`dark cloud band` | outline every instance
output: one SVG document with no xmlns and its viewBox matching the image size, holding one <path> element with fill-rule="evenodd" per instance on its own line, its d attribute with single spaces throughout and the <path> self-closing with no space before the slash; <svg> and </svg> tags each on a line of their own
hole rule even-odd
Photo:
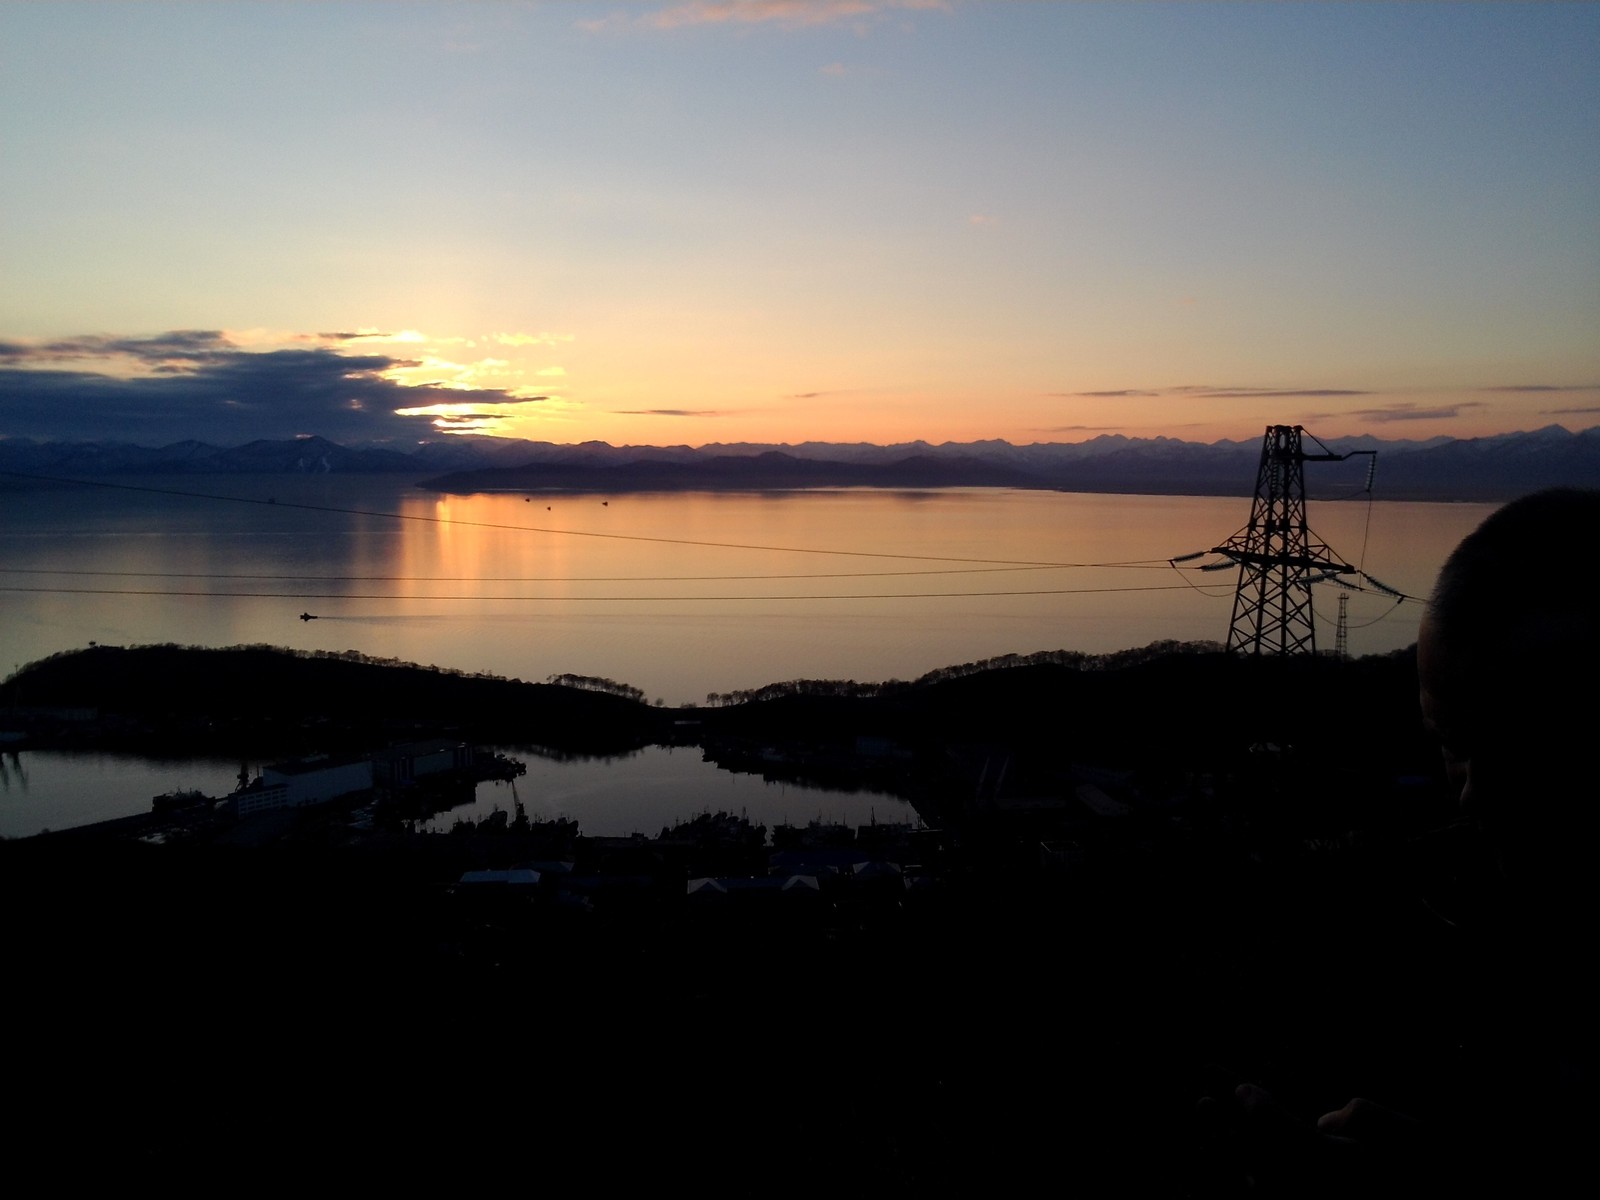
<svg viewBox="0 0 1600 1200">
<path fill-rule="evenodd" d="M 91 335 L 38 344 L 0 342 L 0 435 L 48 440 L 118 439 L 158 445 L 188 439 L 234 443 L 313 432 L 336 440 L 365 441 L 412 439 L 432 428 L 432 417 L 398 415 L 395 410 L 442 404 L 497 405 L 524 401 L 501 390 L 463 390 L 426 385 L 406 387 L 382 375 L 411 361 L 380 354 L 347 354 L 325 347 L 248 351 L 237 347 L 216 331 L 176 331 L 144 338 Z M 130 377 L 94 367 L 132 359 L 143 372 Z"/>
</svg>

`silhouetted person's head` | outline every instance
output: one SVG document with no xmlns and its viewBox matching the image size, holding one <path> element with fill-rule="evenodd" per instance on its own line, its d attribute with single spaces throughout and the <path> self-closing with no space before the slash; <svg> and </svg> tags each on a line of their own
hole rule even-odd
<svg viewBox="0 0 1600 1200">
<path fill-rule="evenodd" d="M 1588 876 L 1600 796 L 1595 769 L 1599 749 L 1600 607 L 1595 593 L 1593 550 L 1600 533 L 1600 491 L 1557 489 L 1524 497 L 1498 510 L 1461 543 L 1444 566 L 1419 632 L 1418 657 L 1423 715 L 1440 738 L 1452 782 L 1460 787 L 1463 806 L 1487 830 L 1509 878 L 1537 886 L 1567 887 L 1580 860 Z"/>
</svg>

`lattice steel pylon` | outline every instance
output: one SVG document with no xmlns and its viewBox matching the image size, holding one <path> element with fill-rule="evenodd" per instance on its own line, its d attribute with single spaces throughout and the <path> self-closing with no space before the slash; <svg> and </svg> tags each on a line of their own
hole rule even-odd
<svg viewBox="0 0 1600 1200">
<path fill-rule="evenodd" d="M 1301 447 L 1303 427 L 1279 425 L 1266 428 L 1249 524 L 1213 552 L 1237 561 L 1240 567 L 1226 651 L 1282 655 L 1316 652 L 1314 617 L 1310 586 L 1314 579 L 1356 571 L 1337 557 L 1307 529 L 1303 465 L 1306 461 L 1341 461 L 1346 454 L 1306 454 Z"/>
</svg>

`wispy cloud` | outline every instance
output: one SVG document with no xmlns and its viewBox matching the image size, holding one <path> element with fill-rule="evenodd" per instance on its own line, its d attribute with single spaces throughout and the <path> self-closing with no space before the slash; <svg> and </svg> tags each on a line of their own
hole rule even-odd
<svg viewBox="0 0 1600 1200">
<path fill-rule="evenodd" d="M 1357 410 L 1341 415 L 1359 417 L 1381 423 L 1402 421 L 1451 419 L 1459 417 L 1463 410 L 1483 407 L 1481 402 L 1468 401 L 1429 407 L 1422 407 L 1409 403 L 1399 403 L 1385 407 Z M 1324 417 L 1332 414 L 1314 414 L 1314 417 Z"/>
<path fill-rule="evenodd" d="M 1073 392 L 1047 393 L 1054 397 L 1103 399 L 1126 398 L 1260 399 L 1350 397 L 1373 395 L 1369 390 L 1333 388 L 1278 388 L 1235 386 L 1183 385 L 1174 387 L 1150 389 L 1135 388 Z"/>
<path fill-rule="evenodd" d="M 860 395 L 865 393 L 878 394 L 902 390 L 894 387 L 887 388 L 854 388 L 828 389 L 782 394 L 779 399 L 790 400 L 811 400 L 831 397 Z"/>
<path fill-rule="evenodd" d="M 1566 395 L 1577 396 L 1600 396 L 1600 384 L 1520 384 L 1485 387 L 1476 390 L 1481 393 L 1503 395 L 1528 395 L 1557 397 Z M 1540 415 L 1556 417 L 1565 416 L 1590 416 L 1600 412 L 1600 405 L 1580 405 L 1540 410 Z"/>
<path fill-rule="evenodd" d="M 669 417 L 715 417 L 726 415 L 724 410 L 664 409 L 622 410 L 611 410 L 618 415 L 660 416 Z"/>
<path fill-rule="evenodd" d="M 1050 396 L 1061 398 L 1120 398 L 1153 397 L 1164 394 L 1156 391 L 1133 389 L 1117 389 L 1096 391 L 1046 393 Z"/>
<path fill-rule="evenodd" d="M 1207 399 L 1246 399 L 1317 398 L 1371 395 L 1369 391 L 1354 389 L 1326 388 L 1275 388 L 1187 386 L 1170 390 L 1173 395 L 1184 395 Z"/>
<path fill-rule="evenodd" d="M 1568 385 L 1525 384 L 1520 385 L 1493 386 L 1476 389 L 1481 392 L 1496 393 L 1556 393 L 1591 392 L 1600 391 L 1600 384 Z"/>
<path fill-rule="evenodd" d="M 431 336 L 419 330 L 407 329 L 395 331 L 384 331 L 374 328 L 362 328 L 352 332 L 325 333 L 317 335 L 318 338 L 333 342 L 360 342 L 365 344 L 428 345 L 460 345 L 469 342 L 465 337 L 443 337 Z"/>
</svg>

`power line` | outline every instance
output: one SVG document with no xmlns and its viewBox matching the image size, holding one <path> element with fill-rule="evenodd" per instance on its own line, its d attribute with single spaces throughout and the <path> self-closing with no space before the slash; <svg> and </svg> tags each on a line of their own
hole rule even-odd
<svg viewBox="0 0 1600 1200">
<path fill-rule="evenodd" d="M 1396 600 L 1396 602 L 1378 616 L 1358 624 L 1349 626 L 1350 629 L 1359 630 L 1375 625 L 1386 620 L 1398 611 L 1404 601 Z"/>
<path fill-rule="evenodd" d="M 322 599 L 347 600 L 548 602 L 698 602 L 713 601 L 752 602 L 836 600 L 983 598 L 1176 591 L 1194 586 L 1186 583 L 1175 585 L 956 592 L 790 594 L 786 595 L 616 595 L 586 596 L 448 595 L 413 596 L 387 593 L 313 592 L 219 592 L 195 590 L 127 589 L 12 586 L 0 585 L 0 593 L 174 597 L 218 599 L 252 598 L 302 600 Z"/>
<path fill-rule="evenodd" d="M 1110 567 L 1155 565 L 1166 560 L 1138 560 L 1121 563 L 1070 563 L 1054 561 L 993 559 L 987 558 L 767 545 L 568 529 L 468 520 L 422 514 L 412 514 L 225 495 L 92 480 L 73 479 L 0 470 L 0 476 L 36 481 L 258 506 L 505 531 L 708 548 L 898 560 L 996 566 L 1048 568 L 1073 567 Z"/>
<path fill-rule="evenodd" d="M 623 582 L 707 582 L 788 581 L 814 579 L 882 578 L 1004 573 L 1095 567 L 1113 567 L 1117 569 L 1160 569 L 1167 564 L 1065 564 L 1049 566 L 1022 566 L 957 567 L 937 569 L 846 572 L 737 574 L 648 576 L 644 575 L 605 576 L 445 576 L 304 574 L 286 573 L 175 572 L 37 567 L 0 567 L 0 574 L 47 575 L 82 577 L 235 580 L 293 580 L 336 583 L 365 582 L 474 583 Z"/>
<path fill-rule="evenodd" d="M 1404 603 L 1406 597 L 1396 599 L 1377 616 L 1356 624 L 1350 624 L 1346 627 L 1350 630 L 1361 630 L 1386 621 L 1396 613 Z M 1326 625 L 1336 626 L 1336 619 L 1327 616 L 1320 612 L 1316 612 L 1316 619 Z M 1383 594 L 1372 590 L 1356 588 L 1349 588 L 1348 590 L 1369 595 L 1379 595 Z"/>
<path fill-rule="evenodd" d="M 1184 579 L 1184 584 L 1199 594 L 1209 599 L 1229 599 L 1233 594 L 1232 587 L 1224 592 L 1209 591 L 1197 584 Z M 1204 567 L 1197 567 L 1185 568 L 1177 566 L 1178 560 L 1172 560 L 1170 564 L 1173 570 L 1179 572 L 1179 579 L 1183 578 L 1182 571 L 1204 570 Z M 1232 566 L 1231 562 L 1225 565 Z"/>
</svg>

